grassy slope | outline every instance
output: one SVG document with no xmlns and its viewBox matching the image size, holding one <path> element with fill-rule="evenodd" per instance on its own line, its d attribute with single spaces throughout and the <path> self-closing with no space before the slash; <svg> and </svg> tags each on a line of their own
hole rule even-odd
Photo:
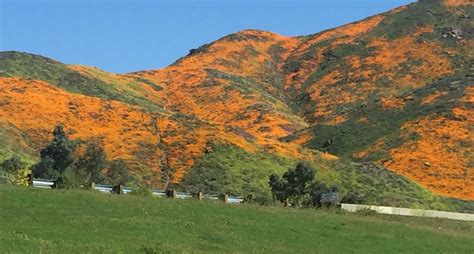
<svg viewBox="0 0 474 254">
<path fill-rule="evenodd" d="M 406 178 L 388 170 L 369 163 L 355 164 L 341 160 L 323 160 L 320 155 L 314 154 L 312 161 L 307 161 L 316 171 L 316 180 L 325 182 L 329 186 L 335 185 L 339 187 L 342 196 L 352 192 L 364 195 L 366 204 L 442 210 L 447 211 L 474 212 L 474 202 L 468 202 L 437 196 L 418 184 Z M 198 162 L 186 175 L 181 187 L 192 192 L 198 191 L 218 193 L 225 192 L 243 196 L 251 194 L 260 202 L 268 202 L 271 198 L 268 182 L 269 175 L 275 172 L 281 175 L 289 168 L 294 168 L 299 161 L 293 158 L 282 157 L 260 153 L 254 154 L 230 145 L 214 144 L 213 148 L 214 152 L 206 154 Z"/>
<path fill-rule="evenodd" d="M 20 131 L 13 127 L 7 124 L 0 120 L 0 163 L 14 155 L 18 155 L 20 157 L 29 164 L 33 164 L 35 160 L 35 152 L 30 148 L 28 146 L 22 136 Z"/>
<path fill-rule="evenodd" d="M 62 252 L 73 253 L 88 252 L 115 253 L 119 252 L 146 253 L 286 253 L 294 252 L 303 253 L 396 253 L 400 252 L 423 253 L 473 253 L 474 224 L 470 222 L 462 222 L 437 219 L 411 218 L 388 216 L 365 216 L 350 214 L 339 214 L 323 211 L 290 209 L 239 205 L 226 205 L 209 202 L 186 201 L 162 199 L 156 200 L 131 196 L 115 196 L 83 191 L 56 191 L 36 189 L 25 189 L 0 186 L 0 223 L 3 227 L 0 231 L 0 252 Z"/>
</svg>

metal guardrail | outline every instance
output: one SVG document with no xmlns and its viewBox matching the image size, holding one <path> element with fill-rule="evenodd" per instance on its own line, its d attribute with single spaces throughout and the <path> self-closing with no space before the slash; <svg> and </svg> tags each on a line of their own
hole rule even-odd
<svg viewBox="0 0 474 254">
<path fill-rule="evenodd" d="M 54 182 L 53 180 L 49 180 L 37 179 L 38 180 L 33 180 L 33 187 L 42 188 L 52 188 L 54 184 Z"/>
<path fill-rule="evenodd" d="M 32 184 L 33 187 L 38 188 L 52 189 L 54 185 L 55 181 L 53 180 L 37 179 L 33 179 Z M 113 193 L 113 186 L 100 184 L 95 184 L 94 189 L 107 194 Z M 242 203 L 243 199 L 241 197 L 233 196 L 228 196 L 225 203 L 236 204 Z M 184 199 L 190 199 L 194 197 L 191 193 L 181 192 L 175 192 L 175 198 Z M 164 197 L 168 196 L 165 190 L 152 189 L 151 191 L 154 196 Z M 217 195 L 205 194 L 202 197 L 205 199 L 215 200 L 219 200 L 221 196 Z M 135 189 L 128 187 L 122 187 L 123 194 L 128 194 Z"/>
</svg>

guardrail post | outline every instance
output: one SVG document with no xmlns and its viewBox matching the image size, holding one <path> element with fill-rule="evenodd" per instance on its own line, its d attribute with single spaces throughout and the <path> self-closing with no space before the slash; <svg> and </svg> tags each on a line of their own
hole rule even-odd
<svg viewBox="0 0 474 254">
<path fill-rule="evenodd" d="M 96 183 L 95 182 L 91 182 L 89 188 L 90 186 L 90 189 L 94 190 L 96 186 Z"/>
<path fill-rule="evenodd" d="M 223 194 L 219 196 L 219 199 L 225 203 L 228 203 L 228 194 Z"/>
<path fill-rule="evenodd" d="M 52 186 L 53 189 L 58 189 L 63 187 L 63 184 L 64 182 L 62 177 L 58 177 L 54 182 L 54 184 Z"/>
<path fill-rule="evenodd" d="M 28 186 L 34 187 L 33 186 L 33 174 L 31 173 L 29 174 L 27 174 L 27 180 Z"/>
<path fill-rule="evenodd" d="M 172 190 L 166 190 L 166 196 L 169 198 L 175 198 L 176 196 L 176 192 L 173 188 Z"/>
<path fill-rule="evenodd" d="M 253 202 L 254 198 L 255 197 L 251 194 L 246 195 L 243 199 L 243 202 L 249 203 Z"/>
<path fill-rule="evenodd" d="M 123 194 L 123 185 L 119 184 L 115 186 L 112 188 L 113 193 L 115 193 L 121 195 Z"/>
<path fill-rule="evenodd" d="M 198 200 L 202 200 L 203 196 L 203 193 L 201 192 L 196 192 L 195 194 L 194 192 L 194 197 Z"/>
</svg>

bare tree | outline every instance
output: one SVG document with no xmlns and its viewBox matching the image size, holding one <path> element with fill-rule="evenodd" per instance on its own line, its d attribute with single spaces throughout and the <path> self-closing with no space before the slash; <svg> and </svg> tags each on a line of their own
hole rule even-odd
<svg viewBox="0 0 474 254">
<path fill-rule="evenodd" d="M 154 116 L 152 122 L 153 126 L 153 133 L 158 137 L 157 146 L 161 152 L 161 155 L 159 159 L 160 171 L 160 180 L 163 189 L 167 189 L 170 183 L 171 179 L 171 177 L 174 171 L 169 162 L 169 150 L 166 144 L 165 145 L 165 140 L 166 136 L 164 134 L 158 127 L 158 117 Z"/>
</svg>

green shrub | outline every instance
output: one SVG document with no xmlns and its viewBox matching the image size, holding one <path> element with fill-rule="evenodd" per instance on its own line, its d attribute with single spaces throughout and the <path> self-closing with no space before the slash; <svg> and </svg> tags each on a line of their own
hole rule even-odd
<svg viewBox="0 0 474 254">
<path fill-rule="evenodd" d="M 107 182 L 115 186 L 120 184 L 123 185 L 131 181 L 132 177 L 129 174 L 128 166 L 127 165 L 124 160 L 120 159 L 116 159 L 108 163 L 109 164 L 105 174 L 106 179 L 106 183 Z"/>
<path fill-rule="evenodd" d="M 19 157 L 14 155 L 10 158 L 4 161 L 0 165 L 0 183 L 5 183 L 15 185 L 20 185 L 27 186 L 26 173 L 26 163 L 19 158 Z"/>
<path fill-rule="evenodd" d="M 145 187 L 140 187 L 135 189 L 129 193 L 131 195 L 145 197 L 153 197 L 153 192 L 149 189 Z"/>
<path fill-rule="evenodd" d="M 83 176 L 80 174 L 75 170 L 71 168 L 67 168 L 61 175 L 58 179 L 59 181 L 57 187 L 57 188 L 62 189 L 74 189 L 85 188 L 86 186 L 86 182 Z"/>
</svg>

